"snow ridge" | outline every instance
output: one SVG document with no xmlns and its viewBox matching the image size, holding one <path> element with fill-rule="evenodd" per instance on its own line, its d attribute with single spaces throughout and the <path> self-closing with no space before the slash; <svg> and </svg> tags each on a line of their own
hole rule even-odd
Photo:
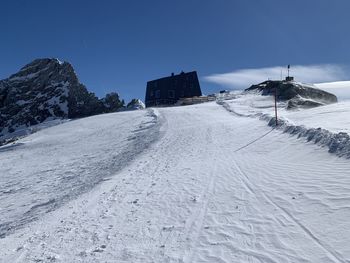
<svg viewBox="0 0 350 263">
<path fill-rule="evenodd" d="M 265 113 L 244 114 L 236 112 L 231 106 L 231 105 L 221 100 L 216 102 L 223 106 L 226 110 L 238 116 L 243 117 L 248 117 L 259 118 L 259 119 L 267 122 L 268 126 L 272 127 L 279 130 L 297 137 L 298 138 L 305 138 L 307 142 L 312 142 L 322 147 L 327 147 L 329 153 L 335 154 L 340 157 L 350 158 L 350 135 L 344 132 L 334 133 L 326 129 L 320 127 L 316 128 L 309 128 L 302 125 L 295 125 L 288 121 L 287 119 L 279 117 L 278 119 L 278 123 L 277 127 L 275 117 Z"/>
</svg>

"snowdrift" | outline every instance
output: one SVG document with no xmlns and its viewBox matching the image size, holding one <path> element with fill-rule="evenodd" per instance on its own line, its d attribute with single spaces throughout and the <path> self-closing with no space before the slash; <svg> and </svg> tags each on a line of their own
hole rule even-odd
<svg viewBox="0 0 350 263">
<path fill-rule="evenodd" d="M 227 97 L 218 100 L 218 104 L 222 105 L 228 111 L 238 116 L 257 118 L 264 121 L 273 128 L 303 139 L 304 137 L 307 142 L 311 142 L 322 147 L 326 147 L 329 153 L 333 153 L 340 157 L 350 158 L 350 136 L 346 131 L 350 130 L 350 124 L 343 121 L 347 119 L 350 108 L 350 103 L 335 104 L 307 110 L 305 109 L 292 112 L 285 110 L 286 103 L 279 103 L 279 107 L 278 126 L 276 123 L 273 111 L 273 97 L 264 98 L 258 94 L 232 94 Z M 326 120 L 323 115 L 330 112 L 325 111 L 325 109 L 333 108 L 332 116 L 327 116 Z M 342 129 L 332 127 L 332 123 L 338 125 L 341 121 L 343 125 Z M 327 122 L 331 130 L 321 127 Z M 310 121 L 310 120 L 319 118 L 319 123 Z M 304 115 L 304 119 L 299 117 Z M 310 118 L 306 122 L 305 118 Z M 318 124 L 320 126 L 313 126 Z"/>
</svg>

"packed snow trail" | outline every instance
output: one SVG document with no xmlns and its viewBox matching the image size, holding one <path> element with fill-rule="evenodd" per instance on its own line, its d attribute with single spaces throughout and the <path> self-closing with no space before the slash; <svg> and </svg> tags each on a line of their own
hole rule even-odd
<svg viewBox="0 0 350 263">
<path fill-rule="evenodd" d="M 143 152 L 126 167 L 87 193 L 12 234 L 0 240 L 0 262 L 350 262 L 350 223 L 348 219 L 350 215 L 350 161 L 344 158 L 338 158 L 319 147 L 274 130 L 259 140 L 255 140 L 270 130 L 265 123 L 256 119 L 234 116 L 214 102 L 194 106 L 157 109 L 163 120 L 159 139 Z"/>
</svg>

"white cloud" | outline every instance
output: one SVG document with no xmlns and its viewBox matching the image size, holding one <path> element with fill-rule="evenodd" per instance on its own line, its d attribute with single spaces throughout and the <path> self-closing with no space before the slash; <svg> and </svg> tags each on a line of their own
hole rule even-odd
<svg viewBox="0 0 350 263">
<path fill-rule="evenodd" d="M 277 67 L 272 67 L 252 69 L 242 69 L 231 72 L 232 73 L 215 74 L 204 77 L 204 80 L 221 85 L 230 89 L 244 89 L 249 87 L 250 85 L 259 83 L 269 79 L 277 80 L 281 79 L 281 71 L 283 78 L 287 75 L 287 67 L 275 66 Z M 296 81 L 307 83 L 334 82 L 332 81 L 347 80 L 346 71 L 343 66 L 331 64 L 322 64 L 320 65 L 311 65 L 307 66 L 303 65 L 292 65 L 290 71 L 290 75 L 294 77 Z"/>
</svg>

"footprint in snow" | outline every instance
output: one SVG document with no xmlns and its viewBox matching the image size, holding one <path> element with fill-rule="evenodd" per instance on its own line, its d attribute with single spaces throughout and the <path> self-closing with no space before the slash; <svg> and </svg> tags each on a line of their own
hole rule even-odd
<svg viewBox="0 0 350 263">
<path fill-rule="evenodd" d="M 174 229 L 174 226 L 166 226 L 161 229 L 164 231 L 170 231 Z"/>
<path fill-rule="evenodd" d="M 104 252 L 104 250 L 106 247 L 106 245 L 101 245 L 100 247 L 95 249 L 95 250 L 92 251 L 94 252 L 98 252 L 99 253 Z"/>
</svg>

